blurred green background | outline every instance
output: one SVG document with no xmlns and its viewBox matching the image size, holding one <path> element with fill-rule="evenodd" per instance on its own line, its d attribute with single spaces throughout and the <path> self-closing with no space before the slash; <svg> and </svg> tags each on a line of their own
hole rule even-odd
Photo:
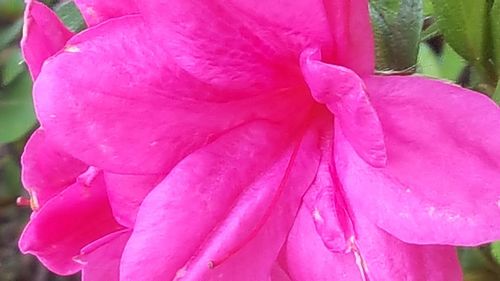
<svg viewBox="0 0 500 281">
<path fill-rule="evenodd" d="M 0 0 L 0 281 L 18 281 L 79 280 L 79 276 L 65 277 L 57 277 L 48 272 L 32 257 L 20 255 L 17 248 L 17 238 L 30 213 L 29 208 L 16 207 L 16 197 L 25 195 L 20 180 L 20 166 L 19 159 L 28 136 L 37 127 L 31 96 L 32 82 L 21 57 L 19 46 L 22 30 L 23 0 Z M 481 91 L 494 97 L 496 79 L 487 76 L 492 71 L 488 64 L 489 59 L 478 58 L 469 56 L 468 52 L 474 48 L 464 51 L 456 45 L 467 44 L 459 35 L 448 32 L 449 23 L 446 17 L 446 6 L 449 0 L 424 1 L 416 0 L 372 0 L 371 12 L 376 36 L 377 50 L 377 68 L 380 73 L 398 73 L 409 74 L 416 71 L 421 74 L 444 79 Z M 500 243 L 469 249 L 458 249 L 467 281 L 491 281 L 500 280 Z M 72 2 L 52 0 L 44 2 L 53 7 L 70 29 L 77 30 L 83 28 L 83 23 Z M 478 5 L 485 3 L 486 14 L 468 15 L 461 23 L 458 18 L 453 20 L 471 27 L 475 44 L 479 37 L 474 33 L 495 29 L 481 25 L 475 30 L 476 20 L 481 21 L 494 6 L 494 0 L 455 0 L 459 2 L 472 1 Z M 406 5 L 414 10 L 405 10 Z M 497 38 L 489 36 L 491 41 Z M 421 9 L 419 13 L 414 12 Z"/>
</svg>

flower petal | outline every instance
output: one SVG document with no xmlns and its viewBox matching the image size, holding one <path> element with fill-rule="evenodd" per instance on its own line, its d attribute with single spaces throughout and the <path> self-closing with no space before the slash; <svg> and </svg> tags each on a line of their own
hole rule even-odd
<svg viewBox="0 0 500 281">
<path fill-rule="evenodd" d="M 133 228 L 138 210 L 142 202 L 147 195 L 165 176 L 163 175 L 125 175 L 109 173 L 105 172 L 104 174 L 109 200 L 114 216 L 118 223 L 127 227 Z"/>
<path fill-rule="evenodd" d="M 460 266 L 455 248 L 450 246 L 426 246 L 408 244 L 392 236 L 372 223 L 368 220 L 355 212 L 353 219 L 356 230 L 356 237 L 352 239 L 353 245 L 353 252 L 355 256 L 360 273 L 366 274 L 366 280 L 397 280 L 420 281 L 462 281 L 462 275 Z"/>
<path fill-rule="evenodd" d="M 332 162 L 333 150 L 333 118 L 330 116 L 324 118 L 326 125 L 321 138 L 321 158 L 315 180 L 305 195 L 303 200 L 305 205 L 312 216 L 318 234 L 321 238 L 327 249 L 334 252 L 344 252 L 348 251 L 349 243 L 349 237 L 353 235 L 353 229 L 348 215 L 346 203 L 344 202 L 343 195 L 340 191 L 340 185 L 335 170 L 334 163 Z"/>
<path fill-rule="evenodd" d="M 366 81 L 371 99 L 379 115 L 386 138 L 388 160 L 386 169 L 376 169 L 369 166 L 355 154 L 340 132 L 336 139 L 336 162 L 340 177 L 353 208 L 364 213 L 379 226 L 406 242 L 427 244 L 476 245 L 495 240 L 500 237 L 500 168 L 500 129 L 495 125 L 500 123 L 500 111 L 493 101 L 478 93 L 445 83 L 418 77 L 373 77 Z"/>
<path fill-rule="evenodd" d="M 119 281 L 119 270 L 120 262 L 123 250 L 132 232 L 128 229 L 109 234 L 95 241 L 83 248 L 79 257 L 79 260 L 84 264 L 82 270 L 82 281 L 94 281 L 98 280 L 115 281 Z"/>
<path fill-rule="evenodd" d="M 262 121 L 256 121 L 227 133 L 211 144 L 188 156 L 175 167 L 170 173 L 146 198 L 140 207 L 135 228 L 130 240 L 126 247 L 121 266 L 121 280 L 145 280 L 171 279 L 178 275 L 182 275 L 181 267 L 190 259 L 209 234 L 227 214 L 233 203 L 250 184 L 258 179 L 258 175 L 267 170 L 286 146 L 289 139 L 283 129 Z"/>
<path fill-rule="evenodd" d="M 106 192 L 102 175 L 96 175 L 82 176 L 78 181 L 50 200 L 38 211 L 32 217 L 21 236 L 19 246 L 22 252 L 35 255 L 49 269 L 57 274 L 64 275 L 75 273 L 81 269 L 81 264 L 73 260 L 84 246 L 107 234 L 123 228 L 114 221 L 107 199 Z"/>
<path fill-rule="evenodd" d="M 360 77 L 350 70 L 346 68 L 321 62 L 321 54 L 318 49 L 306 49 L 301 56 L 301 68 L 308 85 L 315 100 L 326 105 L 330 111 L 334 114 L 347 138 L 351 143 L 358 154 L 366 161 L 372 165 L 378 167 L 384 166 L 386 161 L 386 150 L 384 140 L 384 134 L 378 117 L 366 93 L 364 84 Z"/>
<path fill-rule="evenodd" d="M 272 95 L 263 95 L 238 100 L 230 97 L 228 92 L 224 92 L 198 80 L 174 64 L 162 46 L 148 36 L 149 32 L 144 26 L 140 16 L 128 16 L 107 21 L 76 36 L 68 44 L 65 51 L 48 61 L 34 87 L 35 103 L 39 119 L 46 131 L 58 144 L 75 157 L 110 172 L 128 174 L 164 174 L 181 159 L 198 148 L 211 142 L 225 131 L 253 120 L 264 119 L 277 122 L 286 121 L 291 124 L 302 118 L 307 106 L 307 97 L 295 88 L 280 89 Z"/>
<path fill-rule="evenodd" d="M 249 186 L 242 192 L 223 221 L 220 222 L 200 248 L 198 253 L 182 268 L 183 275 L 174 280 L 265 280 L 269 279 L 274 264 L 292 226 L 303 195 L 314 179 L 319 161 L 319 154 L 318 144 L 319 136 L 317 128 L 313 127 L 295 141 L 287 152 L 283 154 Z M 209 269 L 208 264 L 213 265 L 213 269 Z"/>
<path fill-rule="evenodd" d="M 88 25 L 91 26 L 98 24 L 106 20 L 113 18 L 122 16 L 135 14 L 139 13 L 137 6 L 134 0 L 121 0 L 118 4 L 107 1 L 97 0 L 75 0 L 75 4 L 77 5 L 85 20 Z"/>
<path fill-rule="evenodd" d="M 372 74 L 375 67 L 375 54 L 374 43 L 367 0 L 323 0 L 326 9 L 334 42 L 335 64 L 344 66 L 354 71 L 359 75 L 363 76 Z"/>
<path fill-rule="evenodd" d="M 22 183 L 29 192 L 36 207 L 41 207 L 50 199 L 75 182 L 78 176 L 84 172 L 88 167 L 83 163 L 75 159 L 63 152 L 57 149 L 57 147 L 46 138 L 44 129 L 38 128 L 32 135 L 26 145 L 21 160 L 22 168 Z"/>
<path fill-rule="evenodd" d="M 269 72 L 260 70 L 260 63 L 270 63 L 276 67 L 292 64 L 294 69 L 298 70 L 296 66 L 301 50 L 309 46 L 321 46 L 326 54 L 333 54 L 332 38 L 323 2 L 318 0 L 276 1 L 263 2 L 256 0 L 218 0 L 214 1 L 192 0 L 188 1 L 178 0 L 149 0 L 143 2 L 140 8 L 143 15 L 165 45 L 170 49 L 174 57 L 179 58 L 178 64 L 196 76 L 200 76 L 203 72 L 207 72 L 204 76 L 207 80 L 219 78 L 221 74 L 230 73 L 239 81 L 253 81 L 252 74 L 257 78 L 266 77 L 271 77 Z M 248 54 L 259 53 L 251 61 L 247 60 Z M 249 73 L 241 73 L 241 66 L 246 66 Z M 235 63 L 227 64 L 228 60 Z M 200 57 L 200 53 L 206 54 Z M 239 68 L 234 71 L 235 66 Z"/>
<path fill-rule="evenodd" d="M 304 204 L 300 209 L 287 241 L 285 254 L 285 258 L 287 270 L 292 280 L 299 281 L 307 281 L 311 280 L 318 281 L 328 281 L 332 280 L 339 281 L 362 281 L 361 276 L 355 262 L 355 260 L 352 254 L 338 253 L 334 253 L 327 249 L 325 245 L 316 231 L 313 219 L 313 214 Z"/>
<path fill-rule="evenodd" d="M 23 55 L 33 79 L 36 79 L 40 71 L 45 60 L 59 51 L 73 34 L 68 30 L 57 16 L 51 9 L 36 0 L 28 0 L 24 16 L 24 24 L 23 37 L 21 41 L 21 47 Z"/>
</svg>

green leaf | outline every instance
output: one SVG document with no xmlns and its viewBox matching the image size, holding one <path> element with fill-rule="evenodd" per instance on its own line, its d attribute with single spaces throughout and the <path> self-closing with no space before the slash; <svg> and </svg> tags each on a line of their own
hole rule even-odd
<svg viewBox="0 0 500 281">
<path fill-rule="evenodd" d="M 440 58 L 441 68 L 441 74 L 442 74 L 441 78 L 456 82 L 457 82 L 460 74 L 467 65 L 466 61 L 460 56 L 447 44 L 443 46 L 442 54 Z"/>
<path fill-rule="evenodd" d="M 440 35 L 440 30 L 438 25 L 437 22 L 434 22 L 428 27 L 426 29 L 422 31 L 420 41 L 423 42 L 433 38 Z"/>
<path fill-rule="evenodd" d="M 22 0 L 0 0 L 0 20 L 13 20 L 17 18 L 22 15 L 24 7 L 24 1 Z"/>
<path fill-rule="evenodd" d="M 22 73 L 26 69 L 23 63 L 23 59 L 19 48 L 16 48 L 16 49 L 12 51 L 7 60 L 1 67 L 1 71 L 2 79 L 1 78 L 2 85 L 7 85 L 9 84 Z"/>
<path fill-rule="evenodd" d="M 19 37 L 21 33 L 23 24 L 22 20 L 19 20 L 8 26 L 1 29 L 0 30 L 0 50 L 6 47 L 7 46 Z"/>
<path fill-rule="evenodd" d="M 429 47 L 425 44 L 422 44 L 420 47 L 417 72 L 427 76 L 438 78 L 442 76 L 441 70 L 441 66 L 439 60 L 439 58 L 435 52 Z"/>
<path fill-rule="evenodd" d="M 495 66 L 497 74 L 500 78 L 500 0 L 495 0 L 489 14 L 491 30 L 492 45 L 493 59 Z"/>
<path fill-rule="evenodd" d="M 498 81 L 497 86 L 492 96 L 492 98 L 496 103 L 500 105 L 500 81 Z M 500 252 L 499 253 L 500 255 Z"/>
<path fill-rule="evenodd" d="M 420 34 L 423 23 L 423 11 L 422 0 L 370 0 L 370 9 L 376 44 L 377 69 L 384 71 L 404 71 L 415 67 L 417 58 L 420 39 Z"/>
<path fill-rule="evenodd" d="M 432 0 L 434 10 L 434 14 L 437 18 L 438 24 L 446 40 L 455 51 L 474 65 L 484 62 L 487 58 L 485 49 L 488 5 L 488 0 Z"/>
<path fill-rule="evenodd" d="M 14 141 L 23 136 L 35 125 L 36 120 L 33 108 L 31 93 L 32 82 L 28 72 L 24 72 L 5 88 L 0 93 L 0 143 L 6 143 Z"/>
<path fill-rule="evenodd" d="M 499 265 L 500 263 L 500 241 L 496 242 L 491 244 L 491 250 L 492 256 Z"/>
<path fill-rule="evenodd" d="M 432 15 L 434 11 L 433 12 L 433 8 L 432 5 L 431 0 L 423 0 L 423 7 L 424 15 L 427 16 Z"/>
<path fill-rule="evenodd" d="M 60 18 L 69 29 L 74 32 L 79 32 L 86 28 L 86 25 L 81 14 L 79 10 L 73 1 L 66 1 L 55 7 L 55 11 Z"/>
<path fill-rule="evenodd" d="M 20 190 L 22 186 L 20 179 L 21 175 L 20 174 L 20 170 L 19 163 L 13 157 L 9 155 L 4 155 L 0 160 L 0 175 L 1 183 L 5 186 L 0 189 L 0 197 L 7 198 L 15 198 L 20 194 Z"/>
</svg>

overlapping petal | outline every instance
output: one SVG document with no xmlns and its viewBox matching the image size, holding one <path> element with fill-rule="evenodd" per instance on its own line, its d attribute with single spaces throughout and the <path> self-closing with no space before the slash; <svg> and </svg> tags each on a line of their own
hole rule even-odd
<svg viewBox="0 0 500 281">
<path fill-rule="evenodd" d="M 293 141 L 289 149 L 282 155 L 248 187 L 240 194 L 237 200 L 233 203 L 230 211 L 211 233 L 199 250 L 183 268 L 182 273 L 176 280 L 224 280 L 230 279 L 241 280 L 268 280 L 270 276 L 281 248 L 285 241 L 292 226 L 303 195 L 315 177 L 319 159 L 319 128 L 313 126 Z M 208 268 L 208 264 L 212 265 L 213 269 Z"/>
<path fill-rule="evenodd" d="M 82 272 L 82 281 L 94 281 L 98 280 L 115 281 L 119 281 L 119 266 L 123 250 L 130 236 L 131 232 L 128 228 L 120 231 L 109 234 L 95 241 L 83 248 L 78 258 L 81 263 L 83 263 Z"/>
<path fill-rule="evenodd" d="M 274 93 L 236 100 L 227 93 L 199 80 L 178 66 L 166 51 L 165 47 L 158 44 L 148 34 L 139 16 L 129 16 L 107 21 L 76 36 L 68 44 L 66 50 L 48 62 L 34 87 L 36 107 L 40 121 L 48 133 L 68 152 L 87 163 L 116 173 L 135 174 L 150 174 L 165 173 L 181 159 L 198 148 L 211 142 L 225 131 L 253 120 L 263 119 L 278 122 L 294 123 L 302 118 L 309 98 L 303 94 L 303 88 L 299 85 L 275 89 Z M 296 112 L 292 116 L 288 112 Z"/>
<path fill-rule="evenodd" d="M 69 31 L 50 8 L 41 3 L 36 0 L 28 0 L 24 16 L 24 24 L 23 37 L 21 41 L 21 47 L 24 59 L 33 78 L 37 77 L 45 60 L 59 51 L 73 34 Z"/>
<path fill-rule="evenodd" d="M 323 241 L 317 233 L 313 219 L 313 214 L 304 204 L 300 209 L 288 238 L 284 254 L 288 273 L 293 281 L 307 281 L 311 280 L 320 281 L 328 281 L 332 280 L 339 281 L 364 281 L 361 276 L 353 255 L 344 253 L 333 253 L 326 247 Z"/>
<path fill-rule="evenodd" d="M 428 245 L 424 246 L 420 245 L 408 244 L 392 236 L 376 226 L 356 210 L 354 210 L 352 219 L 355 223 L 356 235 L 353 240 L 353 255 L 356 259 L 360 274 L 360 276 L 365 275 L 367 280 L 397 280 L 420 281 L 462 281 L 462 274 L 455 247 L 450 246 Z"/>
<path fill-rule="evenodd" d="M 137 213 L 142 202 L 147 195 L 165 176 L 161 174 L 141 175 L 132 175 L 116 174 L 104 172 L 104 176 L 109 200 L 113 214 L 117 221 L 122 225 L 133 228 L 136 218 Z"/>
<path fill-rule="evenodd" d="M 374 77 L 366 80 L 371 100 L 379 115 L 386 138 L 388 160 L 386 169 L 377 169 L 369 166 L 356 155 L 341 133 L 336 136 L 336 164 L 340 177 L 353 208 L 364 213 L 379 226 L 406 242 L 428 244 L 476 245 L 497 239 L 500 235 L 499 225 L 500 221 L 500 177 L 500 131 L 496 125 L 500 122 L 500 112 L 497 105 L 486 97 L 453 85 L 418 77 Z"/>
<path fill-rule="evenodd" d="M 88 167 L 80 161 L 59 150 L 56 146 L 47 139 L 44 130 L 40 128 L 33 133 L 26 145 L 21 159 L 21 163 L 23 167 L 22 174 L 22 181 L 24 186 L 29 192 L 32 198 L 35 208 L 41 207 L 50 199 L 75 182 L 78 176 L 84 172 Z"/>
<path fill-rule="evenodd" d="M 41 262 L 53 272 L 63 275 L 71 274 L 80 270 L 82 265 L 73 259 L 77 257 L 83 247 L 107 234 L 123 228 L 115 222 L 108 202 L 102 174 L 92 174 L 82 175 L 78 181 L 50 200 L 37 212 L 33 214 L 20 239 L 19 246 L 23 253 L 30 253 L 38 257 Z"/>
<path fill-rule="evenodd" d="M 301 56 L 301 66 L 304 77 L 311 91 L 311 94 L 317 102 L 325 104 L 330 111 L 334 114 L 344 133 L 358 154 L 366 161 L 372 165 L 378 167 L 384 166 L 387 158 L 383 130 L 376 112 L 371 103 L 365 90 L 364 84 L 360 77 L 351 70 L 343 67 L 324 63 L 321 60 L 321 52 L 317 49 L 311 48 L 304 51 Z"/>
<path fill-rule="evenodd" d="M 323 0 L 324 3 L 334 43 L 334 62 L 339 65 L 344 66 L 354 71 L 359 75 L 364 76 L 371 75 L 375 68 L 375 54 L 374 43 L 367 0 Z"/>
<path fill-rule="evenodd" d="M 75 4 L 77 5 L 85 20 L 88 25 L 91 26 L 98 24 L 106 20 L 117 17 L 128 15 L 136 14 L 139 12 L 135 0 L 120 0 L 118 5 L 116 2 L 97 0 L 75 0 Z"/>
<path fill-rule="evenodd" d="M 283 134 L 288 131 L 260 120 L 238 128 L 221 137 L 213 143 L 187 157 L 175 167 L 162 183 L 157 186 L 146 198 L 141 206 L 132 236 L 125 249 L 121 270 L 123 280 L 156 280 L 160 278 L 170 279 L 183 274 L 182 268 L 195 253 L 206 238 L 225 217 L 231 209 L 232 205 L 251 184 L 259 180 L 259 176 L 267 170 L 288 145 L 289 137 Z M 251 215 L 250 225 L 262 214 L 262 209 L 255 217 Z M 146 264 L 150 270 L 146 272 L 139 270 Z M 163 247 L 156 247 L 159 243 Z M 149 243 L 153 240 L 157 243 Z M 152 211 L 155 215 L 151 216 Z"/>
<path fill-rule="evenodd" d="M 227 71 L 233 73 L 240 82 L 253 82 L 250 73 L 245 74 L 240 72 L 242 66 L 259 70 L 261 63 L 279 65 L 290 65 L 296 69 L 296 63 L 302 50 L 309 46 L 323 46 L 325 54 L 333 55 L 332 40 L 323 2 L 319 0 L 278 1 L 236 0 L 225 1 L 217 0 L 204 1 L 200 0 L 191 0 L 187 1 L 177 0 L 149 0 L 143 2 L 140 8 L 143 15 L 150 24 L 151 29 L 159 35 L 158 39 L 171 50 L 174 57 L 178 58 L 177 63 L 196 76 L 203 75 L 205 79 L 217 79 L 219 72 Z M 246 61 L 248 54 L 257 52 L 260 56 L 250 61 Z M 270 73 L 266 70 L 257 74 L 261 77 Z M 233 63 L 226 66 L 228 60 Z M 200 57 L 200 53 L 206 54 Z"/>
</svg>

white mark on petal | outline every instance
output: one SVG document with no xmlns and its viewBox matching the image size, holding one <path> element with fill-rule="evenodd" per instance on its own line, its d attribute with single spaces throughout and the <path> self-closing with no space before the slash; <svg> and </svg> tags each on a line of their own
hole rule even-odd
<svg viewBox="0 0 500 281">
<path fill-rule="evenodd" d="M 368 281 L 368 273 L 369 271 L 366 262 L 362 256 L 356 243 L 356 240 L 354 236 L 351 236 L 349 239 L 350 248 L 351 248 L 353 253 L 355 257 L 355 260 L 363 281 Z"/>
<path fill-rule="evenodd" d="M 80 50 L 77 46 L 71 45 L 69 45 L 65 47 L 64 50 L 66 52 L 72 53 L 76 53 L 80 52 Z"/>
<path fill-rule="evenodd" d="M 316 207 L 312 213 L 312 215 L 315 221 L 322 222 L 323 222 L 323 219 L 318 209 Z"/>
<path fill-rule="evenodd" d="M 411 193 L 411 189 L 409 188 L 408 187 L 405 191 L 407 192 L 405 193 Z"/>
<path fill-rule="evenodd" d="M 427 213 L 431 216 L 433 216 L 435 212 L 436 208 L 432 206 L 428 208 L 427 209 Z"/>
<path fill-rule="evenodd" d="M 183 267 L 179 269 L 176 273 L 174 280 L 177 280 L 184 277 L 185 276 L 187 272 L 186 267 Z"/>
</svg>

